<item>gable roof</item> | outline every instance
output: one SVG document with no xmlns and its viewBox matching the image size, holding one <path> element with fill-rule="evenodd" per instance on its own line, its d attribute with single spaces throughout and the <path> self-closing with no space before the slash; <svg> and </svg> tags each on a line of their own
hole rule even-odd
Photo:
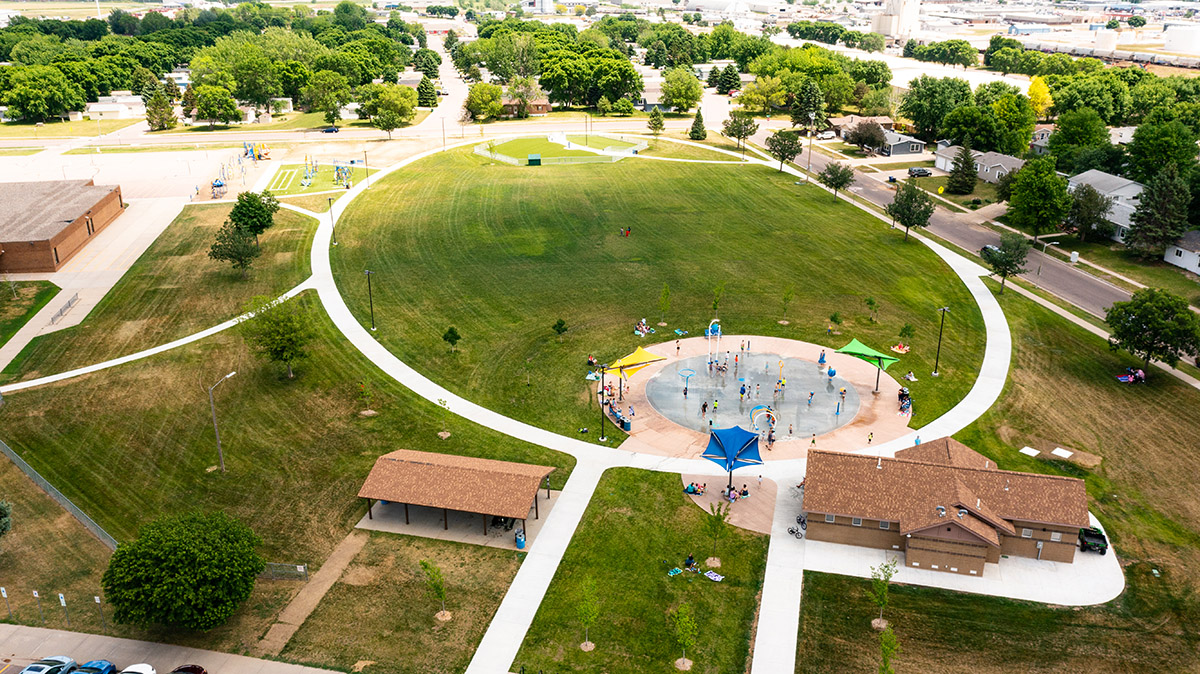
<svg viewBox="0 0 1200 674">
<path fill-rule="evenodd" d="M 1096 169 L 1092 169 L 1069 178 L 1071 183 L 1080 184 L 1088 184 L 1102 194 L 1108 195 L 1121 190 L 1135 187 L 1139 193 L 1144 186 L 1140 183 Z"/>
<path fill-rule="evenodd" d="M 1174 245 L 1179 248 L 1193 252 L 1200 252 L 1200 230 L 1193 230 L 1185 233 Z"/>
<path fill-rule="evenodd" d="M 918 143 L 925 146 L 925 142 L 916 138 L 889 130 L 885 130 L 885 144 L 890 146 L 903 143 Z"/>
<path fill-rule="evenodd" d="M 1025 161 L 1021 159 L 1007 155 L 995 152 L 986 152 L 975 155 L 976 162 L 986 167 L 1002 166 L 1008 172 L 1016 171 L 1024 166 Z"/>
<path fill-rule="evenodd" d="M 1015 536 L 1015 521 L 1075 527 L 1088 526 L 1087 500 L 1083 481 L 1073 478 L 998 470 L 985 457 L 948 438 L 943 438 L 898 453 L 895 459 L 813 450 L 809 453 L 806 479 L 805 508 L 812 512 L 899 522 L 901 534 L 920 531 L 952 519 L 975 535 L 991 542 L 1001 532 Z M 967 511 L 959 518 L 958 509 Z"/>
<path fill-rule="evenodd" d="M 553 471 L 552 467 L 400 449 L 379 457 L 359 492 L 358 497 L 522 519 L 527 517 L 541 481 Z"/>
</svg>

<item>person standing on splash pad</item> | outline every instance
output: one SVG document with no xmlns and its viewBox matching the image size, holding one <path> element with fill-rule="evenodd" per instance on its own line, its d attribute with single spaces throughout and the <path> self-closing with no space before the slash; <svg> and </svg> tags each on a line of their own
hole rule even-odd
<svg viewBox="0 0 1200 674">
<path fill-rule="evenodd" d="M 811 406 L 814 398 L 815 392 L 812 391 L 811 390 L 807 401 L 809 406 Z"/>
</svg>

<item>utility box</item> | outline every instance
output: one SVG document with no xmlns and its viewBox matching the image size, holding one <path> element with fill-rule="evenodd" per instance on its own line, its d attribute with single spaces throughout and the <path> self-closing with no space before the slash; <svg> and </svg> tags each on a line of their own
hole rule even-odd
<svg viewBox="0 0 1200 674">
<path fill-rule="evenodd" d="M 1070 262 L 1073 264 L 1078 263 L 1079 259 L 1079 251 L 1072 251 L 1070 254 Z"/>
</svg>

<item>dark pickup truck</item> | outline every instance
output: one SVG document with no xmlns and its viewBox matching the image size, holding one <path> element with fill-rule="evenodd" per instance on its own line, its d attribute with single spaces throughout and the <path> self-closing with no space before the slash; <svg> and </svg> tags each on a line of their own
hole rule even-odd
<svg viewBox="0 0 1200 674">
<path fill-rule="evenodd" d="M 1100 529 L 1093 527 L 1081 528 L 1079 532 L 1079 545 L 1081 550 L 1086 551 L 1094 551 L 1098 552 L 1102 555 L 1106 554 L 1109 545 L 1106 536 Z"/>
</svg>

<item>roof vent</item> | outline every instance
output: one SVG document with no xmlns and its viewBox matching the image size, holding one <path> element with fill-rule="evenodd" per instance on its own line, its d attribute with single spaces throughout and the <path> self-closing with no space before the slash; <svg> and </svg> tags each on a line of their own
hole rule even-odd
<svg viewBox="0 0 1200 674">
<path fill-rule="evenodd" d="M 1005 492 L 1009 491 L 1009 481 L 1010 480 L 1006 479 L 1006 483 L 1004 489 Z"/>
<path fill-rule="evenodd" d="M 880 455 L 877 459 L 877 469 L 882 469 L 882 456 Z"/>
<path fill-rule="evenodd" d="M 959 508 L 958 513 L 957 512 L 959 519 L 963 519 L 968 513 L 967 509 L 963 509 Z"/>
<path fill-rule="evenodd" d="M 938 505 L 935 509 L 939 517 L 944 517 L 946 513 L 946 509 L 944 506 Z"/>
</svg>

